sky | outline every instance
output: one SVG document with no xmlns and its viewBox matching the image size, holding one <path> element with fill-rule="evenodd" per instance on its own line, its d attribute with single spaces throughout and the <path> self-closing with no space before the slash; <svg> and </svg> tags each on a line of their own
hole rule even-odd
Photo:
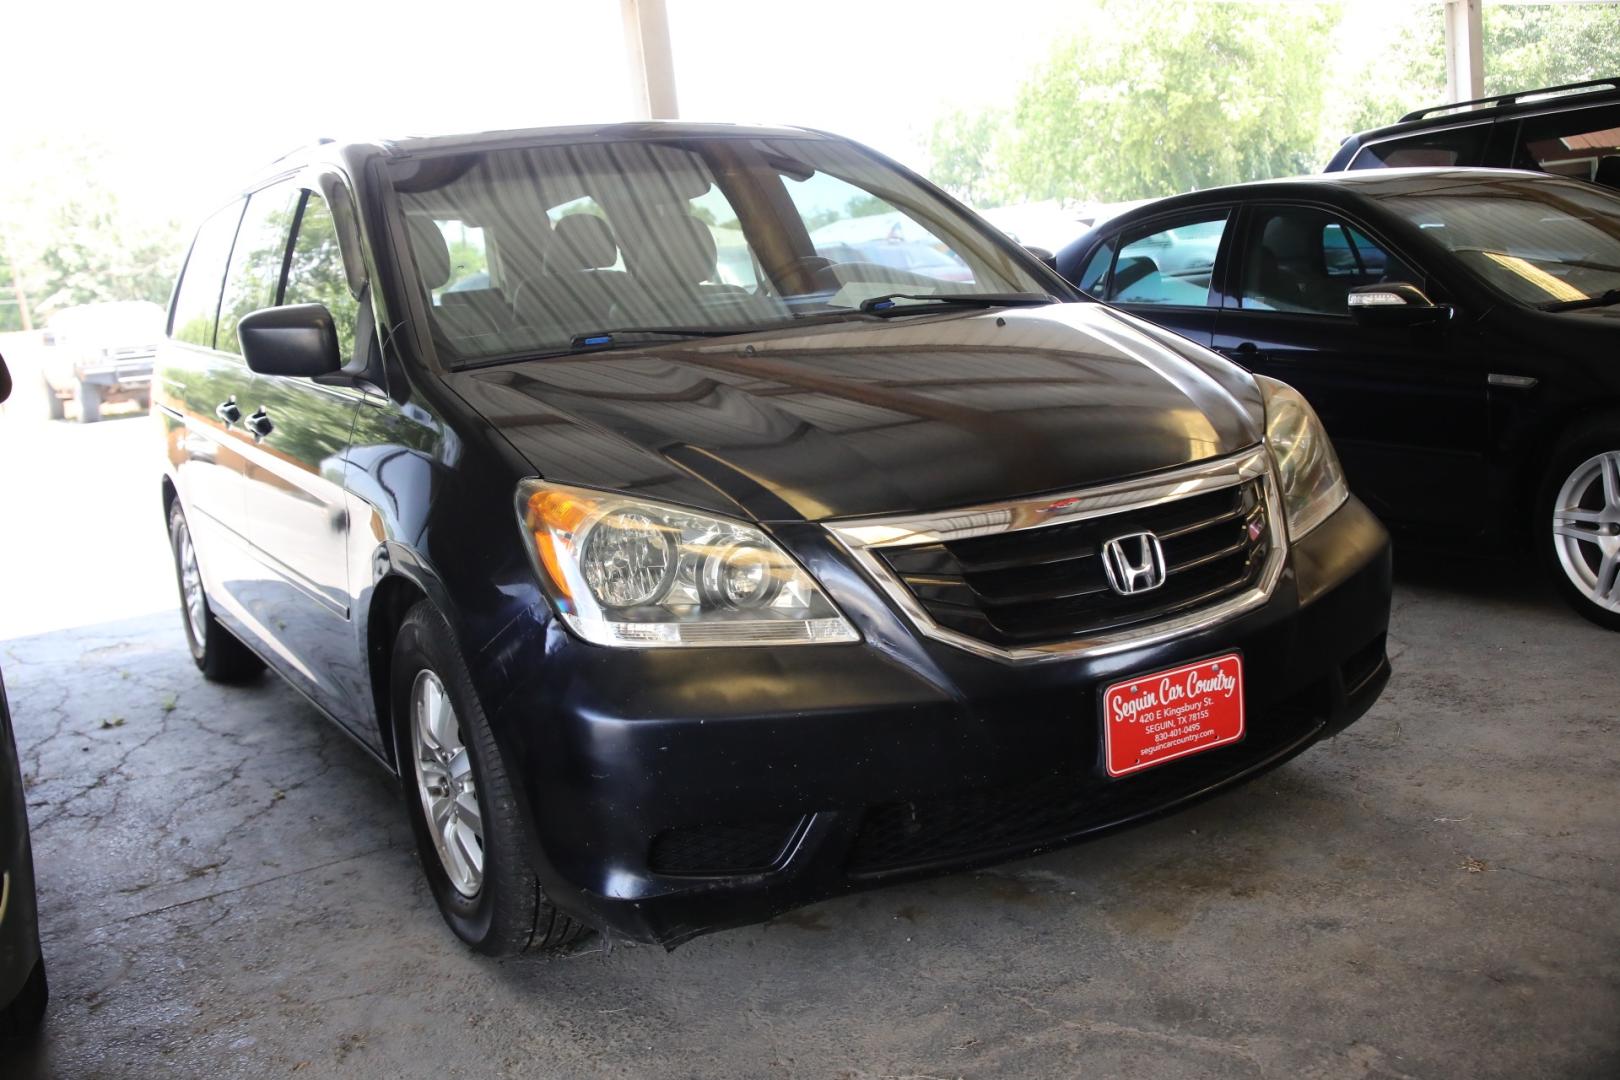
<svg viewBox="0 0 1620 1080">
<path fill-rule="evenodd" d="M 21 146 L 96 146 L 94 167 L 113 178 L 129 211 L 193 221 L 261 164 L 318 137 L 375 137 L 633 118 L 619 0 L 489 0 L 368 2 L 325 0 L 316 6 L 248 5 L 236 0 L 56 0 L 9 6 L 7 38 L 29 46 L 9 49 L 4 79 L 12 106 L 0 128 L 0 166 L 22 161 Z M 668 0 L 681 112 L 686 119 L 804 124 L 836 130 L 918 166 L 932 119 L 953 107 L 1006 103 L 1055 39 L 1091 9 L 1083 0 L 803 0 Z M 1363 10 L 1401 0 L 1353 0 Z"/>
</svg>

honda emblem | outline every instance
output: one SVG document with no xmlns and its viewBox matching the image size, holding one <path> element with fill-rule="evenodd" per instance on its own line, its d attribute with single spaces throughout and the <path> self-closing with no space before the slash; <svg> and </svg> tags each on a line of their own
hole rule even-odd
<svg viewBox="0 0 1620 1080">
<path fill-rule="evenodd" d="M 1108 582 L 1114 591 L 1121 595 L 1133 595 L 1156 589 L 1165 582 L 1166 570 L 1162 546 L 1157 536 L 1151 532 L 1143 532 L 1110 539 L 1103 545 L 1101 553 Z"/>
</svg>

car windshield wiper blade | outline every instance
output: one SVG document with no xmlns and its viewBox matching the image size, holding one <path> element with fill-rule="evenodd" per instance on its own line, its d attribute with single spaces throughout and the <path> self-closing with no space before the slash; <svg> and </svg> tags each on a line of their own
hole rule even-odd
<svg viewBox="0 0 1620 1080">
<path fill-rule="evenodd" d="M 1620 303 L 1620 289 L 1610 289 L 1600 295 L 1571 300 L 1546 302 L 1538 306 L 1544 311 L 1557 312 L 1584 308 L 1612 306 Z"/>
<path fill-rule="evenodd" d="M 621 337 L 642 336 L 660 336 L 690 338 L 722 337 L 752 332 L 757 328 L 747 326 L 727 327 L 627 327 L 577 334 L 570 341 L 569 352 L 610 347 L 620 344 L 617 339 Z"/>
<path fill-rule="evenodd" d="M 858 309 L 863 313 L 885 316 L 929 309 L 929 305 L 990 307 L 1013 306 L 1040 306 L 1058 302 L 1054 297 L 1043 293 L 963 293 L 917 294 L 896 292 L 868 298 L 859 304 Z M 899 301 L 914 301 L 916 304 L 903 304 Z"/>
</svg>

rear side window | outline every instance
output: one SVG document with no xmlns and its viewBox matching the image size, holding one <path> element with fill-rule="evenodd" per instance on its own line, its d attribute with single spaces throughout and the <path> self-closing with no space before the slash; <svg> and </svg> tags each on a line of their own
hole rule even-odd
<svg viewBox="0 0 1620 1080">
<path fill-rule="evenodd" d="M 1515 167 L 1532 169 L 1620 187 L 1620 105 L 1583 109 L 1526 119 L 1521 125 L 1514 163 Z"/>
<path fill-rule="evenodd" d="M 1439 131 L 1423 132 L 1401 138 L 1386 140 L 1371 144 L 1360 150 L 1350 164 L 1349 169 L 1367 169 L 1371 168 L 1475 166 L 1481 164 L 1490 128 L 1488 123 Z"/>
<path fill-rule="evenodd" d="M 337 237 L 337 231 L 330 209 L 319 194 L 306 191 L 291 251 L 283 301 L 287 305 L 317 303 L 325 305 L 333 317 L 342 356 L 346 362 L 353 354 L 359 304 L 349 289 Z"/>
<path fill-rule="evenodd" d="M 1144 235 L 1125 234 L 1103 298 L 1116 303 L 1203 307 L 1209 304 L 1214 265 L 1229 215 L 1225 209 L 1182 219 L 1170 227 L 1149 226 L 1155 230 Z"/>
<path fill-rule="evenodd" d="M 299 192 L 293 184 L 280 184 L 254 193 L 250 197 L 233 247 L 221 302 L 216 348 L 240 354 L 240 346 L 236 331 L 240 319 L 254 310 L 275 306 Z"/>
<path fill-rule="evenodd" d="M 1400 281 L 1423 284 L 1411 270 L 1360 231 L 1327 211 L 1305 206 L 1258 210 L 1248 231 L 1240 308 L 1250 310 L 1348 316 L 1347 293 L 1353 288 L 1369 284 Z"/>
<path fill-rule="evenodd" d="M 243 212 L 243 202 L 237 201 L 222 209 L 205 221 L 199 230 L 187 259 L 176 294 L 170 321 L 170 336 L 175 340 L 213 348 L 222 283 L 237 227 Z"/>
</svg>

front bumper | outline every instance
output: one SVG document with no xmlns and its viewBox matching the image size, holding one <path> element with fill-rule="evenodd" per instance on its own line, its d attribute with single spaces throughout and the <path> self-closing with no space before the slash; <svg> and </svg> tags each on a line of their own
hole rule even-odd
<svg viewBox="0 0 1620 1080">
<path fill-rule="evenodd" d="M 102 387 L 106 391 L 131 394 L 146 391 L 152 380 L 154 363 L 152 355 L 135 359 L 116 359 L 103 362 L 77 364 L 74 368 L 75 381 Z"/>
<path fill-rule="evenodd" d="M 582 919 L 630 938 L 673 945 L 707 931 L 759 921 L 801 904 L 870 886 L 1040 851 L 1165 812 L 1274 767 L 1364 714 L 1390 675 L 1385 646 L 1391 592 L 1389 536 L 1354 498 L 1291 550 L 1284 576 L 1265 605 L 1203 632 L 1104 656 L 1026 665 L 990 659 L 918 637 L 813 525 L 777 531 L 863 632 L 863 644 L 760 649 L 614 650 L 581 644 L 552 622 L 543 641 L 544 657 L 502 702 L 485 704 L 533 822 L 536 866 L 551 898 Z M 1248 726 L 1244 740 L 1114 781 L 1102 770 L 1098 731 L 1099 689 L 1117 679 L 1236 649 L 1244 655 Z"/>
</svg>

